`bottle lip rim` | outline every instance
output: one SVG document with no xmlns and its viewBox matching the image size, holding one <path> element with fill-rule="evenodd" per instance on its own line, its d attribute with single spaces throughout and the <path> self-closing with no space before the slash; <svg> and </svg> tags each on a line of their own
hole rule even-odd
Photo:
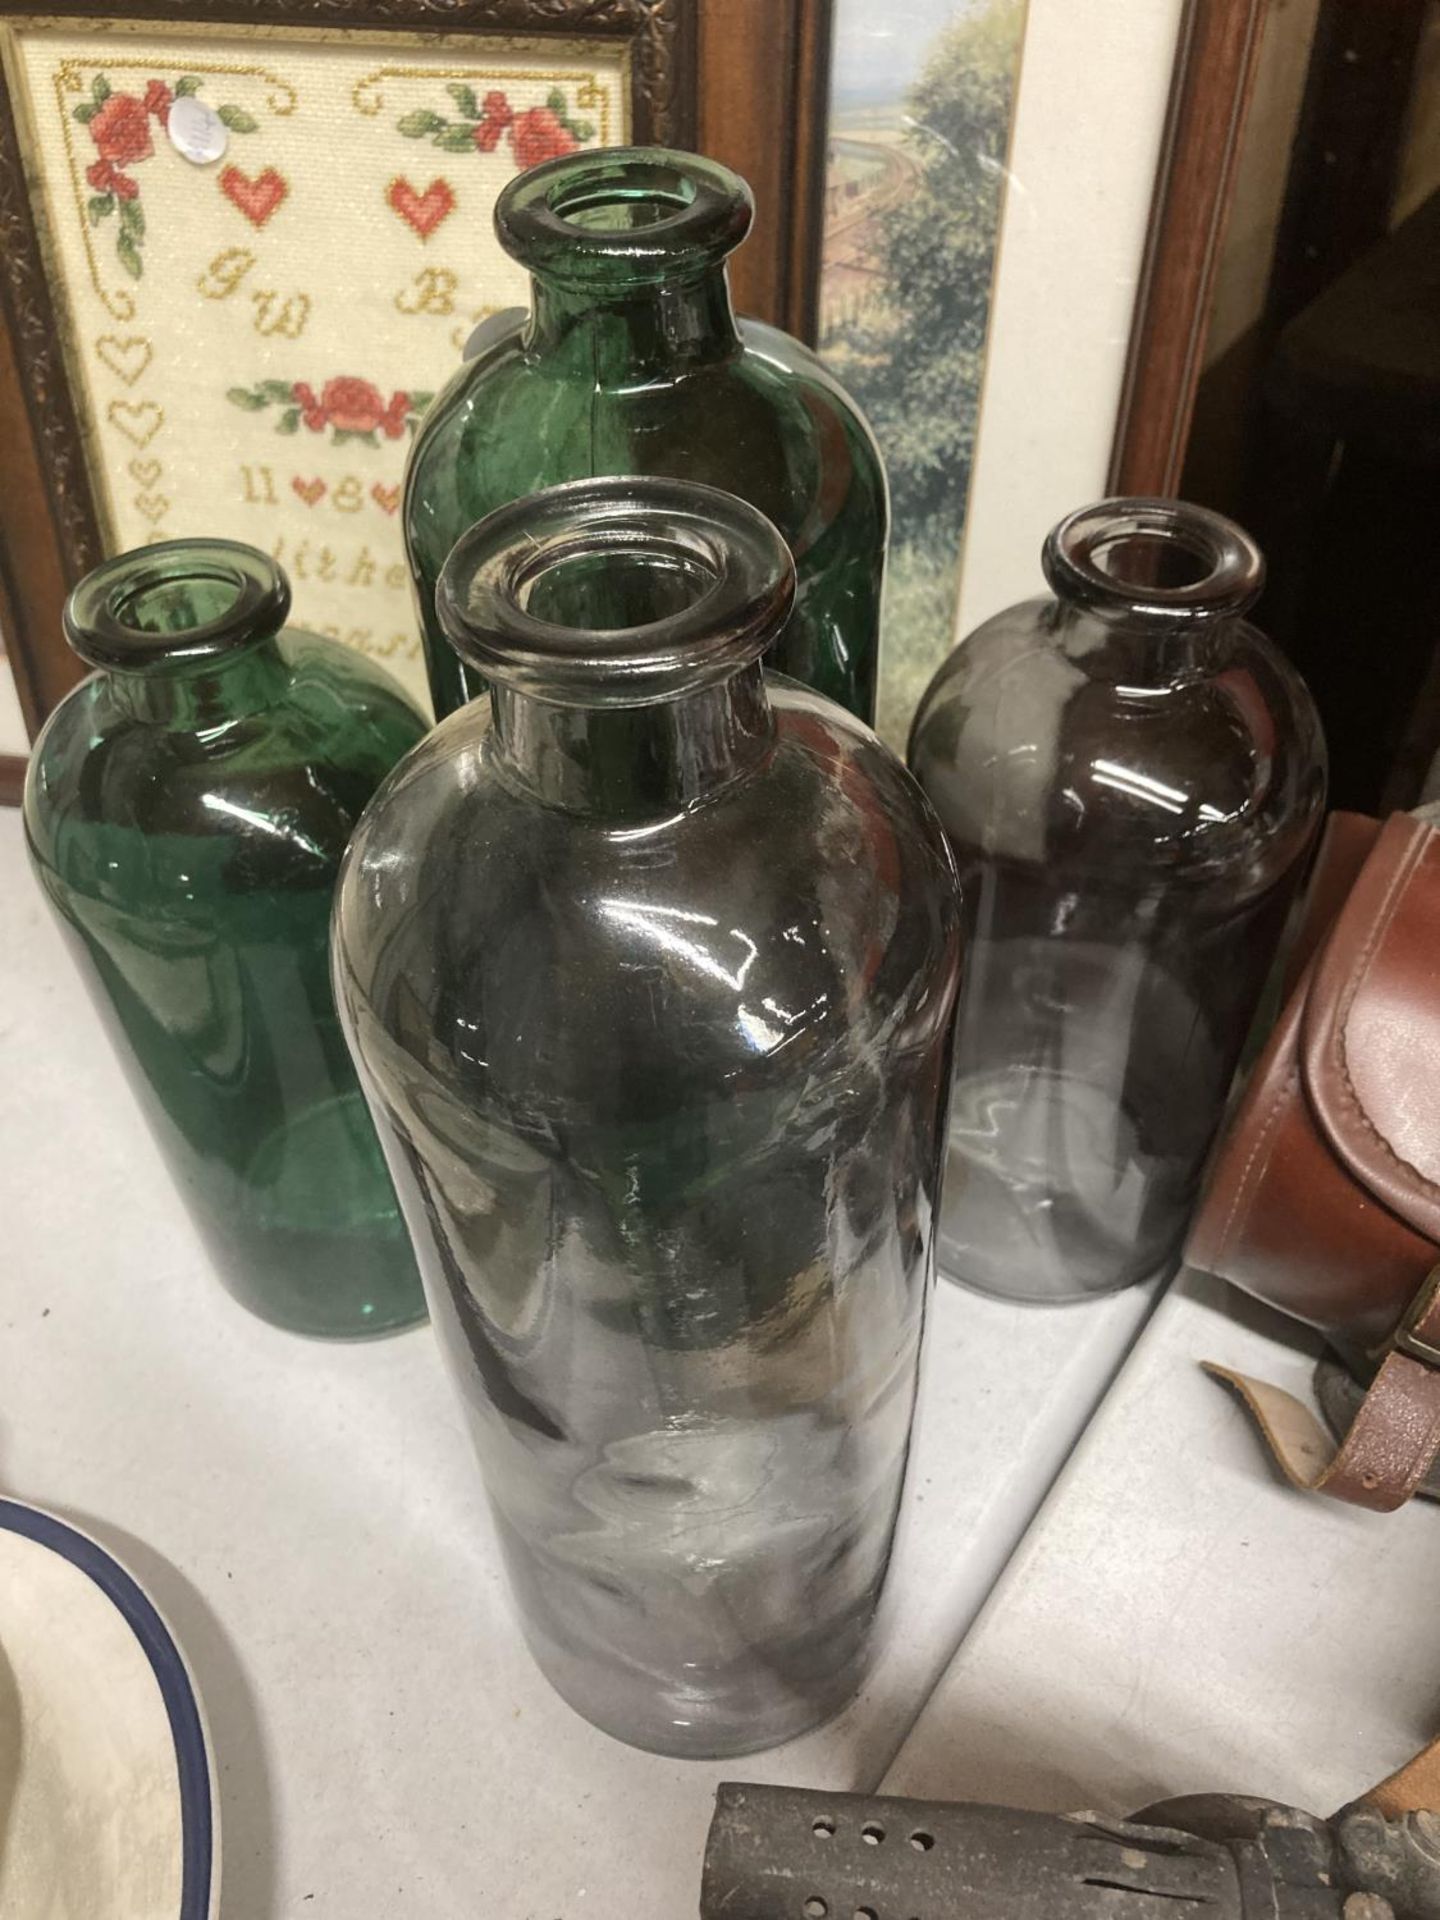
<svg viewBox="0 0 1440 1920">
<path fill-rule="evenodd" d="M 535 165 L 504 186 L 495 204 L 494 227 L 503 250 L 538 275 L 580 285 L 614 282 L 621 267 L 632 284 L 653 281 L 718 263 L 744 239 L 753 220 L 754 201 L 746 181 L 722 164 L 695 154 L 656 146 L 586 149 Z M 590 227 L 569 216 L 595 205 L 626 200 L 670 205 L 673 211 L 639 227 Z"/>
<path fill-rule="evenodd" d="M 452 549 L 437 583 L 436 610 L 444 633 L 464 659 L 491 681 L 556 706 L 637 707 L 660 704 L 719 682 L 757 660 L 780 634 L 794 605 L 795 567 L 789 548 L 772 523 L 753 506 L 717 488 L 669 478 L 618 476 L 577 480 L 548 488 L 494 511 L 463 534 Z M 694 597 L 674 611 L 632 627 L 578 628 L 532 614 L 527 604 L 536 582 L 561 565 L 607 557 L 647 560 L 687 574 L 697 585 Z"/>
<path fill-rule="evenodd" d="M 274 634 L 286 624 L 291 604 L 291 588 L 283 570 L 268 554 L 244 543 L 220 538 L 186 538 L 159 542 L 111 557 L 84 577 L 67 598 L 61 620 L 67 642 L 80 657 L 93 666 L 124 671 L 209 661 Z M 125 620 L 125 607 L 144 594 L 188 580 L 210 582 L 233 588 L 234 600 L 215 618 L 175 632 L 153 632 Z"/>
<path fill-rule="evenodd" d="M 1245 530 L 1224 515 L 1189 502 L 1157 496 L 1116 496 L 1080 508 L 1056 524 L 1043 543 L 1042 563 L 1047 580 L 1059 599 L 1078 603 L 1099 616 L 1176 625 L 1193 625 L 1240 616 L 1254 603 L 1264 586 L 1265 564 L 1259 547 Z M 1201 565 L 1196 578 L 1174 585 L 1128 580 L 1101 565 L 1106 550 L 1136 538 L 1172 548 Z"/>
</svg>

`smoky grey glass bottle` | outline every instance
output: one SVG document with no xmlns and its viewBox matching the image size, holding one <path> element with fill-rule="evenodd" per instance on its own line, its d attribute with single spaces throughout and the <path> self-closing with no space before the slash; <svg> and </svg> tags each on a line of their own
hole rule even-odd
<svg viewBox="0 0 1440 1920">
<path fill-rule="evenodd" d="M 1042 561 L 1054 596 L 1020 604 L 979 627 L 944 663 L 922 699 L 912 730 L 908 760 L 947 827 L 965 891 L 970 962 L 957 1026 L 954 1098 L 940 1243 L 941 1272 L 987 1293 L 1038 1302 L 1084 1298 L 1145 1280 L 1175 1260 L 1211 1139 L 1324 803 L 1325 753 L 1315 709 L 1299 676 L 1243 616 L 1262 586 L 1263 560 L 1246 534 L 1221 516 L 1171 500 L 1115 499 L 1073 513 L 1047 537 Z"/>
<path fill-rule="evenodd" d="M 901 763 L 841 708 L 759 667 L 794 597 L 793 563 L 770 522 L 730 494 L 674 480 L 601 479 L 563 485 L 494 513 L 460 539 L 438 596 L 447 633 L 492 691 L 450 718 L 397 769 L 356 832 L 340 888 L 334 934 L 337 995 L 416 1241 L 438 1333 L 468 1412 L 524 1630 L 541 1668 L 575 1708 L 622 1740 L 675 1754 L 712 1757 L 774 1745 L 835 1712 L 857 1687 L 868 1658 L 900 1509 L 933 1251 L 960 943 L 953 865 L 940 826 Z"/>
</svg>

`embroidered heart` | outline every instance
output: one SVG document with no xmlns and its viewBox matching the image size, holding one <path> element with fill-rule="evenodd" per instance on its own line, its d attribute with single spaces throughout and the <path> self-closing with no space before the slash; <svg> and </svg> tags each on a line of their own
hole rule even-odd
<svg viewBox="0 0 1440 1920">
<path fill-rule="evenodd" d="M 287 196 L 288 184 L 275 169 L 268 167 L 253 179 L 235 166 L 228 166 L 219 176 L 220 188 L 233 205 L 257 228 L 264 225 Z"/>
<path fill-rule="evenodd" d="M 132 478 L 143 488 L 154 486 L 161 476 L 161 462 L 157 459 L 141 460 L 137 458 L 129 461 L 128 470 Z"/>
<path fill-rule="evenodd" d="M 148 367 L 153 357 L 153 346 L 144 336 L 121 337 L 107 334 L 98 338 L 96 348 L 98 356 L 105 366 L 128 386 L 133 386 Z"/>
<path fill-rule="evenodd" d="M 397 176 L 390 183 L 386 191 L 387 204 L 425 241 L 453 210 L 456 203 L 454 192 L 444 179 L 434 178 L 423 194 L 418 193 L 407 179 Z"/>
<path fill-rule="evenodd" d="M 135 505 L 143 517 L 153 525 L 161 520 L 169 508 L 170 502 L 164 495 L 141 493 L 136 496 Z"/>
<path fill-rule="evenodd" d="M 371 490 L 371 496 L 386 514 L 392 515 L 396 512 L 400 499 L 401 489 L 399 485 L 386 486 L 376 481 Z"/>
<path fill-rule="evenodd" d="M 137 403 L 115 399 L 107 406 L 107 416 L 113 426 L 141 450 L 148 445 L 165 421 L 163 410 L 153 402 L 148 401 Z"/>
<path fill-rule="evenodd" d="M 309 506 L 314 506 L 326 493 L 328 489 L 323 479 L 316 477 L 307 481 L 298 476 L 292 477 L 292 487 L 298 496 Z"/>
</svg>

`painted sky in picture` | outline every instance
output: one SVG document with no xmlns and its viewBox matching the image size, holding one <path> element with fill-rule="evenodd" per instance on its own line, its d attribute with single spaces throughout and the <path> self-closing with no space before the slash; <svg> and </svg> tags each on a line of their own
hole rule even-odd
<svg viewBox="0 0 1440 1920">
<path fill-rule="evenodd" d="M 893 0 L 880 7 L 869 0 L 841 0 L 832 71 L 832 100 L 834 107 L 899 100 L 913 81 L 927 46 L 939 32 L 973 9 L 962 0 Z"/>
</svg>

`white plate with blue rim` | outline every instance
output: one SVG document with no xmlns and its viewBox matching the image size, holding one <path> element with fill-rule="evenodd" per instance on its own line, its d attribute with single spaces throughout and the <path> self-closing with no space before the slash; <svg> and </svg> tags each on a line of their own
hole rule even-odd
<svg viewBox="0 0 1440 1920">
<path fill-rule="evenodd" d="M 219 1886 L 219 1840 L 213 1763 L 200 1705 L 185 1660 L 154 1602 L 131 1573 L 91 1537 L 43 1510 L 0 1496 L 0 1912 L 6 1920 L 216 1920 Z"/>
</svg>

